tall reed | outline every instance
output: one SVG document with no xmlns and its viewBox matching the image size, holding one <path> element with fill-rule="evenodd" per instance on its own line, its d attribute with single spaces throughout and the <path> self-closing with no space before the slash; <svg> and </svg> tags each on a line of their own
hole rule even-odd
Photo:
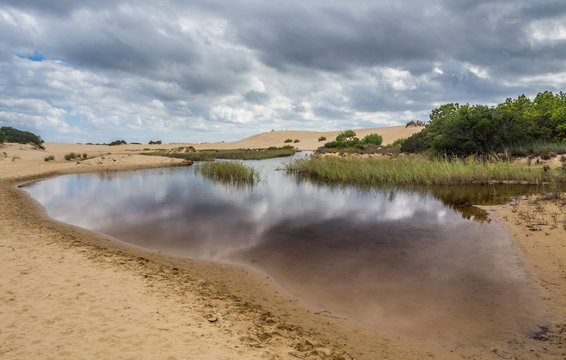
<svg viewBox="0 0 566 360">
<path fill-rule="evenodd" d="M 230 183 L 251 184 L 255 184 L 259 179 L 259 173 L 251 166 L 246 165 L 240 162 L 232 162 L 224 161 L 218 162 L 214 161 L 212 162 L 207 162 L 199 164 L 195 167 L 196 171 L 210 178 L 224 182 Z"/>
<path fill-rule="evenodd" d="M 339 183 L 370 185 L 423 185 L 446 184 L 477 184 L 515 182 L 534 184 L 555 181 L 566 182 L 566 172 L 558 170 L 551 170 L 542 166 L 526 166 L 494 158 L 489 159 L 475 158 L 462 159 L 458 158 L 430 158 L 423 156 L 402 156 L 398 157 L 363 158 L 351 157 L 346 158 L 328 157 L 314 157 L 294 161 L 286 164 L 286 171 L 290 173 L 296 173 L 312 179 L 330 182 Z"/>
</svg>

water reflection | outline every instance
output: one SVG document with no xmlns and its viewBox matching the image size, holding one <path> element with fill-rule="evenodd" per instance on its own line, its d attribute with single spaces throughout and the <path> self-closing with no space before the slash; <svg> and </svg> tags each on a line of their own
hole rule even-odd
<svg viewBox="0 0 566 360">
<path fill-rule="evenodd" d="M 250 264 L 270 274 L 289 291 L 307 302 L 336 314 L 367 322 L 374 326 L 420 337 L 461 338 L 493 338 L 530 326 L 533 318 L 531 295 L 507 236 L 496 224 L 467 221 L 469 217 L 482 219 L 482 214 L 464 215 L 472 201 L 459 193 L 457 202 L 446 188 L 427 190 L 363 189 L 322 186 L 306 181 L 299 181 L 275 169 L 281 160 L 252 162 L 261 172 L 263 180 L 255 187 L 240 188 L 214 182 L 194 173 L 192 167 L 64 176 L 32 184 L 25 189 L 46 207 L 51 217 L 110 235 L 141 246 L 196 258 Z M 483 193 L 475 188 L 473 195 Z"/>
</svg>

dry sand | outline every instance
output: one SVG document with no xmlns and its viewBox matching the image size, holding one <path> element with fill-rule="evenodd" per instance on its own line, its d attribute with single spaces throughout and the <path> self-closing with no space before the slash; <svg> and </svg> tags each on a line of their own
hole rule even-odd
<svg viewBox="0 0 566 360">
<path fill-rule="evenodd" d="M 559 203 L 543 201 L 533 205 L 526 199 L 516 204 L 490 208 L 491 215 L 507 229 L 524 259 L 525 266 L 538 286 L 548 313 L 555 319 L 538 341 L 518 334 L 509 343 L 436 344 L 382 333 L 361 324 L 310 309 L 283 291 L 267 276 L 249 268 L 176 258 L 134 247 L 99 234 L 51 220 L 47 217 L 43 208 L 15 186 L 21 183 L 59 174 L 183 165 L 182 160 L 134 155 L 144 148 L 174 148 L 179 144 L 103 146 L 47 143 L 45 152 L 26 145 L 8 144 L 0 148 L 0 154 L 7 153 L 0 162 L 0 321 L 0 359 L 74 359 L 78 358 L 215 359 L 265 358 L 300 359 L 418 359 L 429 358 L 446 359 L 477 358 L 496 359 L 565 358 L 566 270 L 564 209 Z M 302 148 L 316 148 L 319 135 L 330 139 L 337 133 L 271 132 L 222 146 L 250 148 L 281 145 L 280 140 L 297 138 Z M 541 231 L 531 231 L 519 217 L 541 223 L 528 217 L 529 211 L 544 212 L 547 223 Z M 366 130 L 383 134 L 386 142 L 413 132 L 415 128 L 396 127 Z M 89 160 L 66 162 L 62 157 L 68 152 L 87 153 Z M 53 153 L 55 161 L 46 162 L 42 159 Z M 557 225 L 553 227 L 555 212 Z"/>
</svg>

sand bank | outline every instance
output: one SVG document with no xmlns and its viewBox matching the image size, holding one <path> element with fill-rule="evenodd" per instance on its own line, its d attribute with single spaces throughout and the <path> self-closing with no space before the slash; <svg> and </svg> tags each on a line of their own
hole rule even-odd
<svg viewBox="0 0 566 360">
<path fill-rule="evenodd" d="M 507 228 L 524 257 L 526 266 L 539 286 L 550 316 L 555 319 L 544 333 L 547 341 L 535 340 L 525 335 L 513 334 L 507 343 L 438 344 L 382 333 L 364 325 L 310 308 L 283 291 L 268 277 L 247 267 L 218 264 L 177 258 L 133 247 L 102 235 L 51 220 L 36 202 L 14 186 L 22 182 L 60 174 L 182 165 L 177 159 L 131 155 L 139 149 L 125 145 L 116 147 L 47 143 L 45 152 L 23 145 L 5 145 L 1 150 L 8 154 L 0 163 L 0 231 L 0 358 L 12 359 L 31 358 L 85 358 L 234 359 L 238 358 L 345 359 L 500 358 L 564 358 L 564 325 L 566 280 L 565 275 L 564 230 L 561 226 L 542 231 L 520 230 L 513 215 L 531 205 L 520 200 L 514 213 L 513 206 L 491 208 L 492 215 Z M 87 151 L 89 159 L 78 163 L 62 160 L 65 153 Z M 49 153 L 55 154 L 55 161 L 46 162 L 42 159 Z"/>
</svg>

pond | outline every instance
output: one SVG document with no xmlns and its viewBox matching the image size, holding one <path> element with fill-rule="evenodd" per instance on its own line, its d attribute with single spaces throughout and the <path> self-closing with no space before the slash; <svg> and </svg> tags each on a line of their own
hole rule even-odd
<svg viewBox="0 0 566 360">
<path fill-rule="evenodd" d="M 332 187 L 301 180 L 277 170 L 283 159 L 245 162 L 260 170 L 262 179 L 258 185 L 245 187 L 217 183 L 198 174 L 190 167 L 111 172 L 62 176 L 30 184 L 22 188 L 45 207 L 52 218 L 109 235 L 142 247 L 191 258 L 248 265 L 268 274 L 292 295 L 321 311 L 321 315 L 360 321 L 382 330 L 424 339 L 467 340 L 506 338 L 514 333 L 531 331 L 537 324 L 537 302 L 508 236 L 498 224 L 488 221 L 484 213 L 468 206 L 460 188 L 423 190 Z M 484 191 L 474 190 L 486 204 L 485 194 L 501 194 L 500 190 L 490 188 Z"/>
</svg>

